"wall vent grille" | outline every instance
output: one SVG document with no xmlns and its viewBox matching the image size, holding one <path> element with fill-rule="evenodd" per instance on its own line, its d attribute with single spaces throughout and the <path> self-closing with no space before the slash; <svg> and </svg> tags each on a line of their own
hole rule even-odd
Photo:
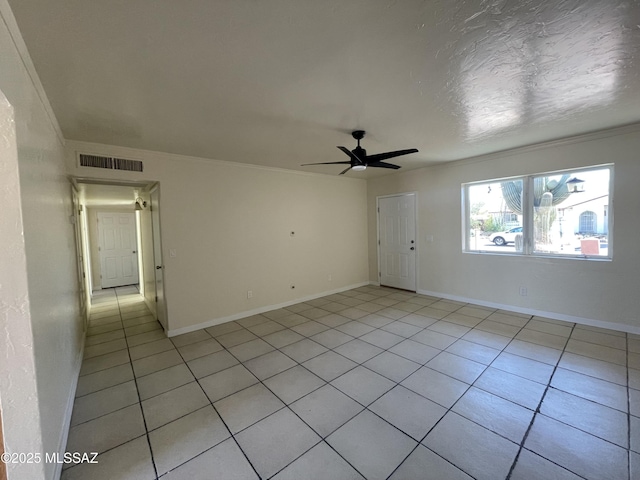
<svg viewBox="0 0 640 480">
<path fill-rule="evenodd" d="M 78 154 L 79 166 L 97 168 L 122 170 L 138 172 L 143 172 L 143 161 L 100 156 L 84 154 Z"/>
</svg>

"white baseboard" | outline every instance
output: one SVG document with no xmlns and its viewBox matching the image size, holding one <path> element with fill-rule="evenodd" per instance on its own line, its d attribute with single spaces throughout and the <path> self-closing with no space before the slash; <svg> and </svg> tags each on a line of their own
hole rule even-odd
<svg viewBox="0 0 640 480">
<path fill-rule="evenodd" d="M 76 392 L 79 379 L 79 375 L 82 365 L 84 354 L 86 335 L 86 330 L 83 336 L 80 350 L 75 362 L 76 366 L 73 376 L 73 382 L 70 389 L 70 395 L 67 401 L 67 405 L 65 409 L 62 433 L 57 449 L 59 457 L 57 458 L 62 458 L 66 449 L 75 399 Z M 53 479 L 58 479 L 61 477 L 63 464 L 61 463 L 56 463 Z"/>
<path fill-rule="evenodd" d="M 214 319 L 201 323 L 177 329 L 169 329 L 166 336 L 171 337 L 210 327 L 250 316 L 267 312 L 325 296 L 361 287 L 370 285 L 369 281 L 364 282 L 343 287 L 336 289 L 315 294 L 278 304 L 265 306 L 250 310 L 241 312 L 232 315 Z"/>
<path fill-rule="evenodd" d="M 535 316 L 539 316 L 562 321 L 624 332 L 629 333 L 640 334 L 640 327 L 619 323 L 575 316 L 540 310 L 515 306 L 493 302 L 489 302 L 471 298 L 437 292 L 422 290 L 418 290 L 419 294 L 427 295 L 482 306 L 510 311 Z"/>
</svg>

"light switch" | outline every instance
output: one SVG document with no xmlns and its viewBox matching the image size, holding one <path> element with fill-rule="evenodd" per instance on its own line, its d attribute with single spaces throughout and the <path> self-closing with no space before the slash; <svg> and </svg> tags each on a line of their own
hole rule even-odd
<svg viewBox="0 0 640 480">
<path fill-rule="evenodd" d="M 172 257 L 176 257 L 177 255 L 176 249 L 169 249 L 169 256 Z"/>
</svg>

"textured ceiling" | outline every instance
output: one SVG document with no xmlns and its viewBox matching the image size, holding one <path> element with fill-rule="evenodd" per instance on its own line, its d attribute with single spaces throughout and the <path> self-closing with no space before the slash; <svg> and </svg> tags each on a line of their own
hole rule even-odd
<svg viewBox="0 0 640 480">
<path fill-rule="evenodd" d="M 333 174 L 342 171 L 341 165 L 298 167 L 302 163 L 348 160 L 335 146 L 356 147 L 349 133 L 353 129 L 368 130 L 362 145 L 371 153 L 417 147 L 421 152 L 394 160 L 406 169 L 483 154 L 640 121 L 640 1 L 618 0 L 478 1 L 274 0 L 188 0 L 8 0 L 45 89 L 66 138 L 238 162 Z M 351 176 L 390 174 L 390 169 L 347 173 Z"/>
</svg>

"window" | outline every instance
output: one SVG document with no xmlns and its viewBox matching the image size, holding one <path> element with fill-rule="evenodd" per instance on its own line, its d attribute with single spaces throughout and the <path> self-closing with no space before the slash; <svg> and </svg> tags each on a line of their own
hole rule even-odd
<svg viewBox="0 0 640 480">
<path fill-rule="evenodd" d="M 596 214 L 591 211 L 586 211 L 581 213 L 579 217 L 579 233 L 584 234 L 592 234 L 596 233 Z"/>
<path fill-rule="evenodd" d="M 611 258 L 610 225 L 612 219 L 611 184 L 613 165 L 591 168 L 471 183 L 462 185 L 464 216 L 464 251 L 482 253 L 497 253 L 594 258 Z"/>
</svg>

